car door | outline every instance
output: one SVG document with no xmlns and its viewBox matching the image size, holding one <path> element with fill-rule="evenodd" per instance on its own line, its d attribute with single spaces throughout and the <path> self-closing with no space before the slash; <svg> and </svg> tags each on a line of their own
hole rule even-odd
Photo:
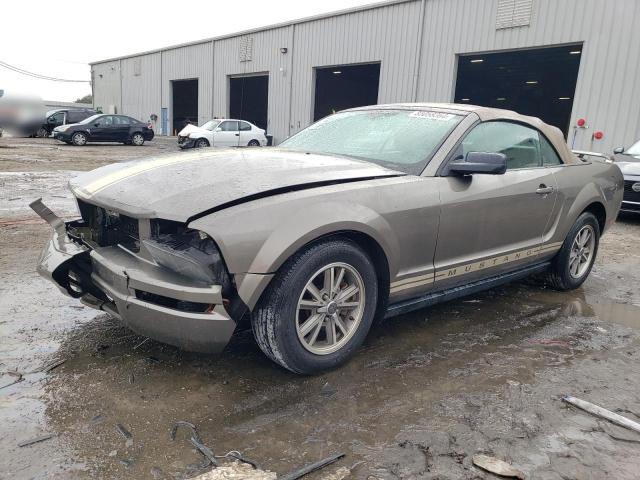
<svg viewBox="0 0 640 480">
<path fill-rule="evenodd" d="M 247 146 L 250 141 L 256 137 L 254 134 L 253 129 L 251 124 L 245 121 L 239 121 L 239 146 Z"/>
<path fill-rule="evenodd" d="M 128 117 L 124 116 L 114 116 L 114 121 L 113 126 L 111 132 L 112 138 L 110 140 L 120 142 L 125 142 L 129 140 L 130 136 L 130 131 L 131 123 Z"/>
<path fill-rule="evenodd" d="M 113 116 L 109 115 L 104 115 L 92 121 L 92 122 L 89 126 L 89 132 L 92 141 L 107 141 L 111 136 L 111 130 L 112 130 L 114 121 Z"/>
<path fill-rule="evenodd" d="M 436 272 L 436 287 L 445 288 L 468 283 L 479 279 L 517 269 L 540 260 L 543 233 L 553 211 L 557 193 L 556 181 L 552 171 L 543 165 L 540 150 L 540 134 L 535 128 L 516 123 L 505 121 L 490 121 L 476 125 L 454 149 L 447 161 L 458 159 L 470 152 L 492 152 L 504 154 L 507 158 L 507 171 L 501 175 L 478 174 L 463 176 L 446 173 L 446 167 L 441 171 L 440 188 L 441 211 L 437 246 L 434 261 Z"/>
<path fill-rule="evenodd" d="M 235 120 L 225 120 L 214 130 L 213 139 L 213 146 L 220 147 L 237 147 L 239 144 L 239 139 L 240 135 L 239 130 L 239 122 Z"/>
</svg>

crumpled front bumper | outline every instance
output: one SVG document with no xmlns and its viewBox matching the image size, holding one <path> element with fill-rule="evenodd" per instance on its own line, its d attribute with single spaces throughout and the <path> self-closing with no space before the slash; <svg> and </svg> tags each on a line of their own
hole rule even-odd
<svg viewBox="0 0 640 480">
<path fill-rule="evenodd" d="M 179 148 L 184 149 L 195 148 L 196 146 L 196 139 L 190 138 L 191 137 L 186 137 L 186 138 L 179 140 L 178 143 Z"/>
<path fill-rule="evenodd" d="M 43 276 L 53 281 L 63 293 L 81 300 L 85 305 L 102 310 L 119 319 L 133 330 L 148 337 L 191 351 L 218 353 L 225 347 L 234 332 L 236 325 L 223 306 L 221 285 L 203 286 L 145 260 L 118 246 L 91 249 L 73 240 L 67 235 L 65 223 L 39 201 L 31 203 L 32 208 L 53 227 L 54 231 L 39 260 L 37 270 Z M 157 299 L 161 302 L 209 305 L 204 313 L 168 307 L 146 298 Z"/>
</svg>

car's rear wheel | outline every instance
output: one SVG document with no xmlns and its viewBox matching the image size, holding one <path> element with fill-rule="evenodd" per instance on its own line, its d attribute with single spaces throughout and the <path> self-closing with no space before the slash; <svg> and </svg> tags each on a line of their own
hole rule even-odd
<svg viewBox="0 0 640 480">
<path fill-rule="evenodd" d="M 260 146 L 260 142 L 258 140 L 254 139 L 253 138 L 250 142 L 249 140 L 248 146 L 252 147 L 259 146 Z"/>
<path fill-rule="evenodd" d="M 207 139 L 203 138 L 197 140 L 196 145 L 197 148 L 202 148 L 209 147 L 210 145 Z"/>
<path fill-rule="evenodd" d="M 347 240 L 336 239 L 318 243 L 306 248 L 289 259 L 278 272 L 262 297 L 252 316 L 252 326 L 255 338 L 261 349 L 271 360 L 296 373 L 310 374 L 333 368 L 343 363 L 351 357 L 364 340 L 371 326 L 376 310 L 378 283 L 375 270 L 370 258 L 355 244 Z"/>
<path fill-rule="evenodd" d="M 578 218 L 566 238 L 560 250 L 553 260 L 547 279 L 551 286 L 559 290 L 570 290 L 578 287 L 587 279 L 595 260 L 599 244 L 600 230 L 596 217 L 591 212 L 584 212 Z"/>
<path fill-rule="evenodd" d="M 82 146 L 86 145 L 88 139 L 86 135 L 87 134 L 85 134 L 81 132 L 77 132 L 72 135 L 72 143 L 77 146 Z"/>
<path fill-rule="evenodd" d="M 131 138 L 131 143 L 135 146 L 141 146 L 143 145 L 145 140 L 143 135 L 140 133 L 134 133 Z"/>
</svg>

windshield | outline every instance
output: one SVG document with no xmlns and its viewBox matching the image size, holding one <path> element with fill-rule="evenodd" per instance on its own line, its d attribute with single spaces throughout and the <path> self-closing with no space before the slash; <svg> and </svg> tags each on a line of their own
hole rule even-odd
<svg viewBox="0 0 640 480">
<path fill-rule="evenodd" d="M 640 157 L 640 141 L 638 141 L 626 150 L 624 153 L 632 156 L 639 157 Z"/>
<path fill-rule="evenodd" d="M 207 122 L 200 127 L 201 128 L 212 131 L 220 124 L 220 120 L 211 120 Z"/>
<path fill-rule="evenodd" d="M 91 116 L 77 123 L 84 124 L 90 123 L 99 117 L 103 115 L 101 114 L 98 114 Z"/>
<path fill-rule="evenodd" d="M 463 117 L 459 115 L 433 111 L 389 110 L 361 110 L 334 114 L 324 118 L 280 144 L 281 148 L 314 153 L 341 155 L 367 160 L 382 166 L 413 174 L 421 173 L 438 146 L 448 135 Z"/>
</svg>

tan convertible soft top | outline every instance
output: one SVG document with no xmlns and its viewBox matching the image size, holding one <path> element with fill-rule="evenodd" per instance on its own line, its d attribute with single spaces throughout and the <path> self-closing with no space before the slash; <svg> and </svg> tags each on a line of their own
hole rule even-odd
<svg viewBox="0 0 640 480">
<path fill-rule="evenodd" d="M 382 108 L 406 108 L 429 109 L 440 109 L 450 111 L 458 111 L 468 113 L 475 113 L 483 121 L 503 119 L 529 124 L 543 133 L 553 145 L 566 164 L 579 164 L 581 162 L 570 150 L 560 129 L 545 123 L 537 117 L 522 115 L 510 110 L 486 107 L 474 105 L 450 103 L 401 103 L 397 104 L 391 104 L 370 106 L 365 108 L 369 109 Z"/>
</svg>

